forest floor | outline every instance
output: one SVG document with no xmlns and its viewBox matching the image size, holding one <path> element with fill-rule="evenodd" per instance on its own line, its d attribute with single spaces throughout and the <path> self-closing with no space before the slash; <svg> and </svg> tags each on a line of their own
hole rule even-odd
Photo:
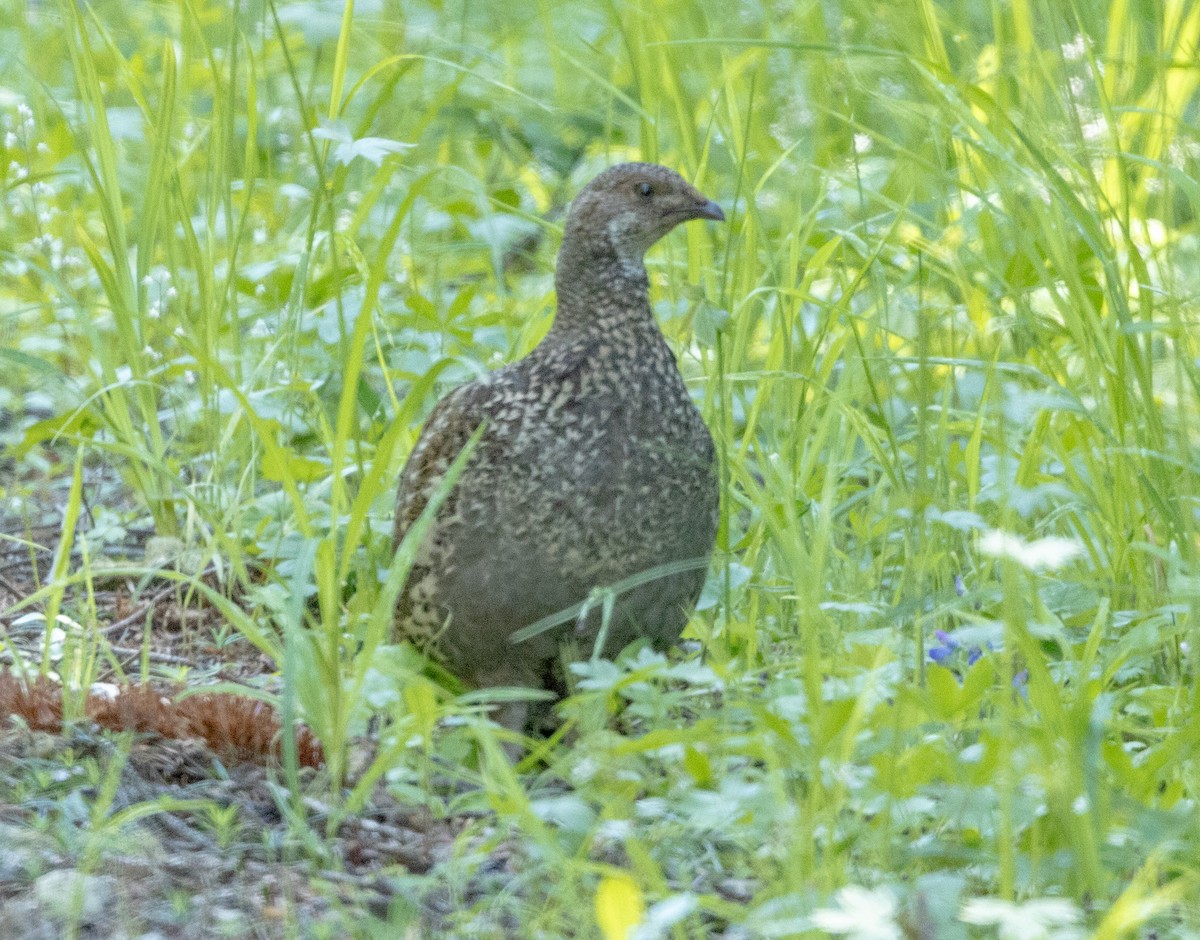
<svg viewBox="0 0 1200 940">
<path fill-rule="evenodd" d="M 301 801 L 303 822 L 286 818 L 292 808 L 271 754 L 240 760 L 203 739 L 142 732 L 115 733 L 84 717 L 51 731 L 55 717 L 14 715 L 0 713 L 0 935 L 10 940 L 56 940 L 61 937 L 167 938 L 371 935 L 363 928 L 375 917 L 382 925 L 416 919 L 435 924 L 451 901 L 435 894 L 417 899 L 386 872 L 422 875 L 449 853 L 466 820 L 442 819 L 398 804 L 380 785 L 366 808 L 330 833 L 324 827 L 329 808 L 312 799 Z M 125 687 L 143 659 L 179 675 L 179 681 L 150 683 L 165 697 L 223 682 L 249 686 L 272 684 L 273 664 L 240 637 L 216 643 L 222 625 L 216 612 L 177 605 L 172 588 L 143 591 L 149 600 L 134 602 L 121 582 L 91 597 L 113 663 L 98 663 L 93 691 Z M 0 654 L 10 671 L 15 657 L 38 663 L 46 636 L 40 621 L 9 610 L 44 585 L 52 556 L 22 543 L 45 543 L 53 530 L 27 527 L 0 540 L 0 630 L 10 641 Z M 26 506 L 26 520 L 52 515 L 53 506 Z M 501 874 L 506 863 L 501 851 L 491 874 Z M 310 783 L 320 769 L 304 768 Z"/>
</svg>

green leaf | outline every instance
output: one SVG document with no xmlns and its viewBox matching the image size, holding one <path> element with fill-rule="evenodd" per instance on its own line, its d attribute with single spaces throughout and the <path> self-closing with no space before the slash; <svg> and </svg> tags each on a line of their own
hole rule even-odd
<svg viewBox="0 0 1200 940">
<path fill-rule="evenodd" d="M 291 451 L 279 448 L 266 451 L 262 459 L 261 468 L 264 479 L 274 482 L 282 482 L 289 479 L 303 483 L 309 483 L 326 478 L 329 472 L 329 465 L 325 462 L 301 456 Z"/>
</svg>

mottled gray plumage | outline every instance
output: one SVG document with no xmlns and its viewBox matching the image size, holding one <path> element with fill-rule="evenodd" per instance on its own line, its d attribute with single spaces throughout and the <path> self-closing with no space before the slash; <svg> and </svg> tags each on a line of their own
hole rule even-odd
<svg viewBox="0 0 1200 940">
<path fill-rule="evenodd" d="M 648 248 L 683 220 L 724 218 L 720 208 L 666 167 L 633 162 L 610 168 L 580 192 L 569 212 L 556 273 L 558 311 L 550 332 L 527 357 L 449 393 L 434 409 L 400 479 L 395 535 L 397 544 L 422 511 L 447 468 L 482 422 L 485 432 L 422 546 L 397 610 L 398 629 L 474 685 L 546 687 L 563 633 L 575 635 L 588 653 L 600 629 L 598 615 L 514 645 L 509 638 L 517 630 L 585 599 L 592 590 L 667 563 L 709 556 L 717 529 L 718 495 L 713 443 L 651 311 L 643 255 Z M 705 573 L 701 568 L 656 579 L 619 597 L 604 652 L 611 654 L 641 635 L 661 649 L 677 639 L 697 598 Z M 520 724 L 524 713 L 509 711 L 507 724 Z"/>
</svg>

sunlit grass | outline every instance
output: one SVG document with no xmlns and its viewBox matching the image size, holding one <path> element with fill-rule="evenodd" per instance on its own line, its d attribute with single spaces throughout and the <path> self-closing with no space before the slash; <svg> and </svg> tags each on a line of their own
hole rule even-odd
<svg viewBox="0 0 1200 940">
<path fill-rule="evenodd" d="M 145 523 L 177 541 L 180 580 L 210 569 L 246 609 L 230 619 L 283 670 L 283 701 L 314 725 L 331 757 L 332 804 L 359 809 L 377 780 L 439 812 L 490 810 L 474 841 L 412 890 L 466 890 L 490 848 L 513 838 L 520 872 L 464 917 L 484 929 L 514 916 L 528 935 L 571 935 L 632 877 L 654 929 L 687 935 L 731 924 L 753 936 L 815 935 L 857 904 L 924 936 L 983 936 L 1006 916 L 1106 936 L 1188 936 L 1200 927 L 1200 833 L 1196 824 L 1198 443 L 1196 55 L 1200 8 L 1193 4 L 932 3 L 717 7 L 684 0 L 653 5 L 385 5 L 367 10 L 299 3 L 236 11 L 217 4 L 35 7 L 3 24 L 0 244 L 3 432 L 14 466 L 75 475 L 53 580 L 36 599 L 87 624 L 88 606 L 70 586 L 88 583 L 107 525 Z M 548 326 L 561 209 L 598 168 L 626 157 L 672 164 L 727 208 L 726 230 L 689 228 L 650 255 L 653 294 L 663 327 L 718 440 L 725 483 L 719 551 L 692 632 L 704 649 L 679 661 L 648 655 L 581 666 L 565 713 L 573 729 L 514 774 L 478 698 L 418 675 L 412 654 L 386 646 L 390 600 L 409 561 L 390 549 L 393 481 L 424 414 L 441 391 L 529 351 Z M 391 716 L 376 765 L 344 793 L 346 746 L 374 709 Z M 120 469 L 123 499 L 89 506 L 93 528 L 74 533 L 91 465 Z M 50 450 L 82 457 L 51 470 Z"/>
</svg>

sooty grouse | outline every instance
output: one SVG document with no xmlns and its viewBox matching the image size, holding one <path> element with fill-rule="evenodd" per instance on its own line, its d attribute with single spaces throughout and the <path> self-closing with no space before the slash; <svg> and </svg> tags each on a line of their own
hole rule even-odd
<svg viewBox="0 0 1200 940">
<path fill-rule="evenodd" d="M 666 167 L 632 162 L 612 167 L 583 188 L 570 208 L 556 270 L 557 314 L 550 332 L 527 357 L 453 391 L 438 403 L 412 453 L 400 480 L 395 535 L 397 544 L 424 508 L 447 468 L 481 423 L 484 433 L 423 543 L 397 607 L 399 633 L 421 645 L 458 675 L 479 686 L 562 687 L 552 674 L 564 630 L 589 654 L 601 627 L 600 613 L 518 643 L 509 642 L 513 632 L 586 599 L 592 591 L 671 562 L 700 559 L 690 570 L 663 575 L 619 595 L 612 609 L 604 652 L 610 655 L 641 635 L 661 649 L 677 639 L 696 600 L 717 529 L 718 495 L 713 443 L 651 311 L 643 254 L 678 224 L 693 219 L 724 220 L 722 209 Z M 499 720 L 518 731 L 526 716 L 525 706 L 508 706 Z"/>
</svg>

